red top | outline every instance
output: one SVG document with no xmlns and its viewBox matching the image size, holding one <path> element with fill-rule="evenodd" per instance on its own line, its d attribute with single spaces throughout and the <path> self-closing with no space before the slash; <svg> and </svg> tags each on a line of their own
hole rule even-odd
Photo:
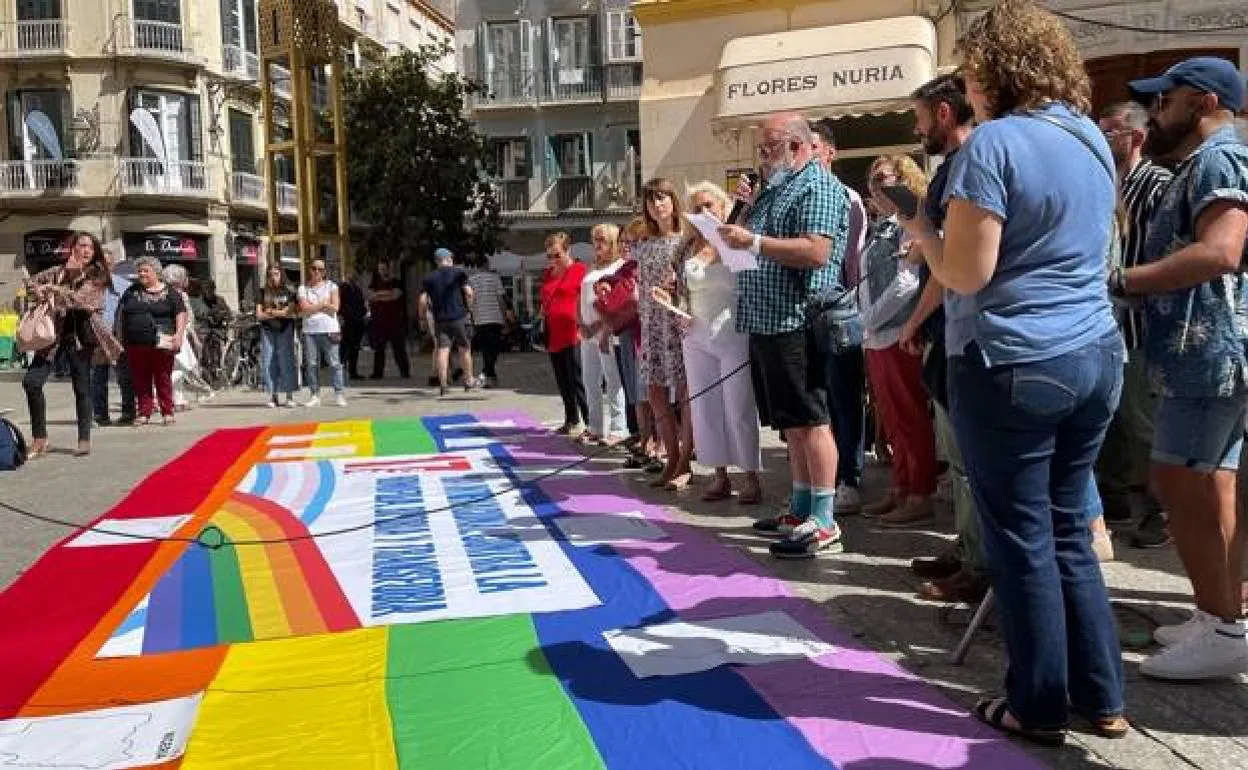
<svg viewBox="0 0 1248 770">
<path fill-rule="evenodd" d="M 547 267 L 543 274 L 543 280 L 540 292 L 541 304 L 546 323 L 547 351 L 553 353 L 569 348 L 579 342 L 579 332 L 577 324 L 577 310 L 580 298 L 580 287 L 588 271 L 586 265 L 575 260 L 570 267 L 559 276 L 553 276 L 551 267 Z"/>
</svg>

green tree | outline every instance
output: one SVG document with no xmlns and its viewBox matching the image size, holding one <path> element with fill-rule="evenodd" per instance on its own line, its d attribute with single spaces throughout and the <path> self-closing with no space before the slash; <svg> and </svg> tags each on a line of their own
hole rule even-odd
<svg viewBox="0 0 1248 770">
<path fill-rule="evenodd" d="M 369 224 L 359 251 L 360 263 L 367 266 L 382 258 L 402 257 L 405 261 L 430 260 L 436 246 L 446 246 L 462 256 L 491 254 L 498 248 L 503 227 L 499 218 L 499 206 L 493 187 L 484 178 L 481 170 L 487 167 L 487 143 L 464 111 L 465 99 L 484 90 L 481 84 L 456 74 L 437 75 L 430 65 L 452 51 L 449 46 L 429 45 L 391 57 L 372 68 L 351 73 L 344 84 L 349 193 L 356 218 Z"/>
</svg>

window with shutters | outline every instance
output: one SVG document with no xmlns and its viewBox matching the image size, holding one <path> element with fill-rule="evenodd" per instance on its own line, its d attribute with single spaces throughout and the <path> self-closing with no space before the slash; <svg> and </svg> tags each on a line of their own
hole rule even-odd
<svg viewBox="0 0 1248 770">
<path fill-rule="evenodd" d="M 70 112 L 68 91 L 47 89 L 13 91 L 9 92 L 7 109 L 9 124 L 10 159 L 27 161 L 50 160 L 59 160 L 72 155 L 71 148 L 66 146 L 66 123 Z"/>
<path fill-rule="evenodd" d="M 18 0 L 16 8 L 17 13 L 16 17 L 18 21 L 39 21 L 54 20 L 63 18 L 61 4 L 61 0 Z"/>
<path fill-rule="evenodd" d="M 532 169 L 529 156 L 528 139 L 523 137 L 509 137 L 490 139 L 491 150 L 490 157 L 493 166 L 489 170 L 492 175 L 499 179 L 508 180 L 526 179 L 530 178 Z"/>
<path fill-rule="evenodd" d="M 533 96 L 535 85 L 532 57 L 532 31 L 528 20 L 506 22 L 489 22 L 482 25 L 478 34 L 478 40 L 483 78 L 493 98 L 505 102 Z M 433 30 L 427 30 L 427 34 L 433 36 Z"/>
<path fill-rule="evenodd" d="M 229 114 L 230 149 L 231 155 L 232 170 L 237 172 L 256 173 L 256 165 L 253 115 L 230 108 Z"/>
<path fill-rule="evenodd" d="M 613 62 L 638 61 L 642 60 L 642 46 L 640 30 L 631 10 L 607 11 L 608 45 L 608 60 Z"/>
<path fill-rule="evenodd" d="M 551 57 L 557 76 L 556 85 L 576 85 L 583 81 L 584 71 L 591 63 L 590 30 L 590 20 L 586 17 L 553 19 L 553 38 L 551 42 Z"/>
<path fill-rule="evenodd" d="M 136 89 L 132 94 L 132 106 L 146 110 L 154 119 L 156 131 L 153 135 L 146 135 L 135 123 L 134 118 L 130 119 L 130 157 L 163 158 L 184 161 L 203 161 L 202 129 L 199 100 L 197 96 L 173 92 L 144 89 Z"/>
<path fill-rule="evenodd" d="M 134 18 L 138 20 L 161 22 L 172 24 L 181 24 L 181 15 L 180 0 L 133 0 L 133 8 Z"/>
<path fill-rule="evenodd" d="M 587 177 L 591 175 L 592 164 L 591 149 L 591 135 L 587 133 L 577 133 L 573 134 L 561 134 L 550 137 L 556 177 Z"/>
</svg>

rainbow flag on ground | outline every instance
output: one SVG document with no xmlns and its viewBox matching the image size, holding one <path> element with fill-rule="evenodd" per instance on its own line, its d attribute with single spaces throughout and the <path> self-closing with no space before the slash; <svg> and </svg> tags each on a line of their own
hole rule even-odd
<svg viewBox="0 0 1248 770">
<path fill-rule="evenodd" d="M 0 598 L 0 768 L 439 768 L 473 770 L 592 770 L 596 768 L 843 768 L 978 768 L 1031 770 L 1041 765 L 952 705 L 931 687 L 857 644 L 747 557 L 629 496 L 620 481 L 588 465 L 549 475 L 580 456 L 520 413 L 313 424 L 217 432 L 146 480 L 95 525 L 60 542 Z"/>
</svg>

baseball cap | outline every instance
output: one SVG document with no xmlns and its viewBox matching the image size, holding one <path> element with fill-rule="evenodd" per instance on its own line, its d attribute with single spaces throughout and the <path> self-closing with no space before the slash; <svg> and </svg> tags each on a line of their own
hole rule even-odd
<svg viewBox="0 0 1248 770">
<path fill-rule="evenodd" d="M 1242 111 L 1245 101 L 1245 85 L 1244 78 L 1230 61 L 1221 58 L 1203 56 L 1188 59 L 1173 66 L 1160 76 L 1132 81 L 1128 84 L 1133 100 L 1148 105 L 1157 94 L 1185 85 L 1218 96 L 1220 104 L 1233 112 Z"/>
<path fill-rule="evenodd" d="M 453 259 L 453 255 L 451 251 L 444 247 L 440 247 L 435 250 L 434 255 L 435 260 Z"/>
</svg>

